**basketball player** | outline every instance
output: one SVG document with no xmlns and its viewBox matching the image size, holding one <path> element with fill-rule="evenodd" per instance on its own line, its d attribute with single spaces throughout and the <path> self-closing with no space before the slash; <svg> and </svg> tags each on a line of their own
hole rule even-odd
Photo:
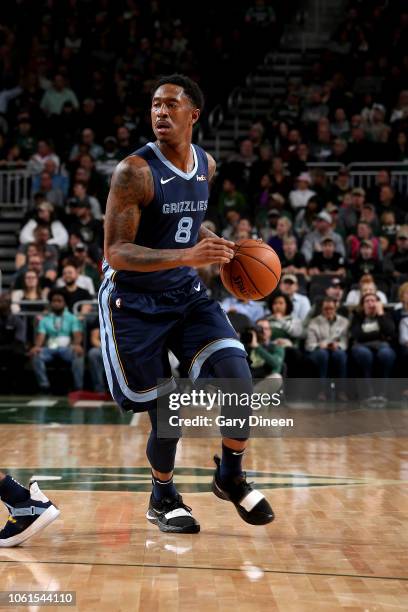
<svg viewBox="0 0 408 612">
<path fill-rule="evenodd" d="M 248 392 L 252 391 L 251 378 L 244 348 L 219 305 L 207 297 L 206 290 L 195 269 L 204 266 L 229 262 L 234 254 L 233 243 L 218 237 L 202 225 L 208 204 L 209 184 L 215 172 L 215 163 L 212 157 L 192 143 L 192 131 L 203 107 L 203 94 L 196 83 L 180 74 L 159 79 L 154 89 L 151 108 L 152 127 L 156 138 L 119 163 L 113 175 L 106 209 L 104 280 L 99 293 L 101 336 L 104 364 L 112 396 L 124 410 L 138 412 L 148 410 L 152 428 L 147 444 L 147 456 L 152 468 L 152 492 L 146 517 L 162 531 L 178 533 L 196 533 L 201 528 L 172 483 L 178 438 L 157 438 L 157 397 L 169 394 L 175 387 L 168 359 L 168 349 L 172 350 L 193 381 L 199 377 L 238 378 L 247 383 Z M 222 438 L 222 458 L 214 457 L 216 465 L 212 488 L 217 496 L 233 503 L 242 518 L 250 524 L 266 524 L 274 519 L 273 511 L 266 499 L 247 482 L 241 466 L 247 439 Z"/>
<path fill-rule="evenodd" d="M 6 506 L 10 514 L 5 526 L 0 532 L 0 547 L 11 547 L 19 545 L 32 536 L 40 531 L 58 517 L 60 512 L 41 491 L 36 482 L 32 482 L 29 489 L 24 487 L 10 476 L 0 471 L 0 498 Z"/>
</svg>

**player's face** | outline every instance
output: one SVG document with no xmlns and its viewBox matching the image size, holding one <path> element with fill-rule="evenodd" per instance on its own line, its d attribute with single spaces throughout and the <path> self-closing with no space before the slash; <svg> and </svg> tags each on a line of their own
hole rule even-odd
<svg viewBox="0 0 408 612">
<path fill-rule="evenodd" d="M 152 125 L 153 131 L 158 141 L 168 144 L 176 143 L 191 137 L 192 127 L 199 117 L 200 113 L 199 109 L 195 108 L 190 99 L 186 96 L 182 87 L 171 84 L 166 84 L 159 87 L 154 94 L 152 101 L 151 114 Z"/>
</svg>

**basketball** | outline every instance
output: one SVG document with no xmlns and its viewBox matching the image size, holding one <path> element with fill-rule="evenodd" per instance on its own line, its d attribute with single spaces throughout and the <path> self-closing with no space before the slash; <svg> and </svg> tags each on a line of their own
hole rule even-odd
<svg viewBox="0 0 408 612">
<path fill-rule="evenodd" d="M 245 301 L 262 299 L 271 293 L 277 286 L 279 282 L 281 274 L 281 264 L 278 256 L 272 248 L 260 239 L 245 239 L 237 242 L 235 246 L 235 256 L 230 262 L 221 266 L 220 272 L 222 281 L 226 289 L 235 296 L 240 299 Z"/>
</svg>

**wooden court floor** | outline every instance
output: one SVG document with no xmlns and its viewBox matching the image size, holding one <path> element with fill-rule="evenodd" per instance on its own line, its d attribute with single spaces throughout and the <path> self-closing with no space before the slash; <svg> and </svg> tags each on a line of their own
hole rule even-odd
<svg viewBox="0 0 408 612">
<path fill-rule="evenodd" d="M 36 473 L 42 486 L 61 509 L 61 517 L 46 531 L 17 549 L 0 549 L 0 590 L 76 590 L 77 606 L 56 608 L 60 610 L 144 612 L 206 611 L 263 612 L 408 611 L 408 437 L 377 434 L 331 438 L 253 439 L 246 461 L 247 470 L 269 498 L 277 515 L 274 523 L 264 527 L 252 527 L 242 522 L 231 505 L 218 499 L 208 490 L 213 468 L 212 457 L 220 445 L 216 439 L 184 439 L 179 446 L 177 483 L 185 499 L 201 523 L 200 535 L 169 536 L 161 533 L 144 519 L 149 492 L 149 472 L 145 452 L 146 415 L 135 423 L 117 414 L 113 406 L 69 406 L 60 402 L 41 404 L 9 399 L 0 402 L 0 431 L 1 465 L 23 480 Z M 6 608 L 12 610 L 52 610 L 56 607 L 29 607 Z M 8 515 L 1 508 L 0 518 L 3 522 Z"/>
</svg>

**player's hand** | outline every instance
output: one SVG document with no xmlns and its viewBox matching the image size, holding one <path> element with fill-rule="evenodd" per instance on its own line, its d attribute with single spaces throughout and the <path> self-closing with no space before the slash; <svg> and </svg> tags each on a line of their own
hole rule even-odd
<svg viewBox="0 0 408 612">
<path fill-rule="evenodd" d="M 185 249 L 185 265 L 198 268 L 212 264 L 222 264 L 229 263 L 235 254 L 233 242 L 220 238 L 214 238 L 205 238 L 199 242 L 193 247 Z"/>
</svg>

